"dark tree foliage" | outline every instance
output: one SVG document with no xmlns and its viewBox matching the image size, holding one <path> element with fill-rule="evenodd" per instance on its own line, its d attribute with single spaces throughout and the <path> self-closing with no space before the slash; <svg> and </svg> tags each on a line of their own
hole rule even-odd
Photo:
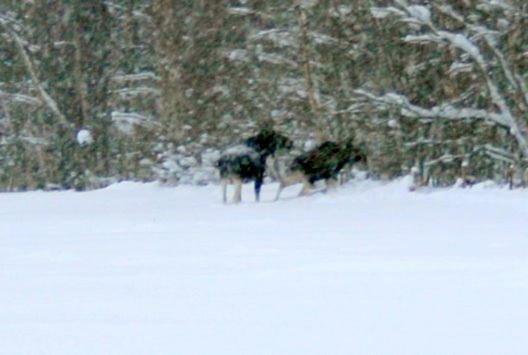
<svg viewBox="0 0 528 355">
<path fill-rule="evenodd" d="M 325 141 L 353 141 L 368 158 L 368 169 L 374 178 L 391 178 L 412 172 L 424 184 L 447 186 L 463 179 L 504 181 L 512 177 L 521 185 L 528 162 L 528 66 L 528 7 L 524 1 L 481 1 L 237 0 L 207 1 L 139 0 L 48 0 L 20 1 L 6 0 L 0 6 L 0 190 L 71 188 L 94 188 L 123 179 L 205 183 L 218 178 L 214 167 L 221 150 L 254 134 L 263 123 L 271 120 L 275 128 L 294 142 L 293 156 Z"/>
</svg>

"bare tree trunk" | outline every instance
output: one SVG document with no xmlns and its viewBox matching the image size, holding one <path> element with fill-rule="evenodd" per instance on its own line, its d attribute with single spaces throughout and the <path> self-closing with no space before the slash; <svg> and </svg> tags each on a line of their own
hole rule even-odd
<svg viewBox="0 0 528 355">
<path fill-rule="evenodd" d="M 84 78 L 82 66 L 82 55 L 80 35 L 80 29 L 76 29 L 74 32 L 74 57 L 73 59 L 74 63 L 73 76 L 74 74 L 75 85 L 80 104 L 81 112 L 81 117 L 75 117 L 76 125 L 76 129 L 80 129 L 84 124 L 87 118 L 88 118 L 89 108 L 87 100 L 87 94 L 85 78 Z"/>
<path fill-rule="evenodd" d="M 60 111 L 56 102 L 46 91 L 38 77 L 33 64 L 23 44 L 22 40 L 14 30 L 10 28 L 10 26 L 5 19 L 0 17 L 0 24 L 15 42 L 17 50 L 22 59 L 27 71 L 30 75 L 34 85 L 43 103 L 56 115 L 62 125 L 68 128 L 69 123 L 64 114 Z"/>
<path fill-rule="evenodd" d="M 162 123 L 170 140 L 181 141 L 184 137 L 183 124 L 181 114 L 188 108 L 185 101 L 182 85 L 182 77 L 180 65 L 180 58 L 183 54 L 183 32 L 181 28 L 182 24 L 178 18 L 177 10 L 180 5 L 175 5 L 173 1 L 169 0 L 154 0 L 152 8 L 153 17 L 156 25 L 160 30 L 155 32 L 155 47 L 158 60 L 158 68 L 161 79 L 160 83 L 161 89 L 160 107 Z"/>
<path fill-rule="evenodd" d="M 326 138 L 320 115 L 320 105 L 314 82 L 313 73 L 309 52 L 310 46 L 309 30 L 307 17 L 301 1 L 296 1 L 296 6 L 298 13 L 298 20 L 300 31 L 300 38 L 299 42 L 300 46 L 300 52 L 301 62 L 303 70 L 303 74 L 310 108 L 314 117 L 312 124 L 315 131 L 315 136 L 318 141 L 322 141 Z"/>
<path fill-rule="evenodd" d="M 313 112 L 316 113 L 318 112 L 320 107 L 316 93 L 314 83 L 311 62 L 310 64 L 309 45 L 310 41 L 308 33 L 308 24 L 306 14 L 304 10 L 301 5 L 297 5 L 298 13 L 298 18 L 300 29 L 300 52 L 302 60 L 302 64 L 304 76 L 305 83 L 310 106 Z"/>
</svg>

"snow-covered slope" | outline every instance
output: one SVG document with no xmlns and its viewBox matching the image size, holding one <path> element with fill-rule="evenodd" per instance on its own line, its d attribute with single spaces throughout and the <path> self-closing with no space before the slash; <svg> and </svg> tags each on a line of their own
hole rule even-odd
<svg viewBox="0 0 528 355">
<path fill-rule="evenodd" d="M 409 193 L 404 181 L 386 184 L 363 181 L 353 183 L 332 193 L 295 198 L 299 187 L 287 189 L 281 202 L 270 202 L 277 185 L 264 185 L 264 203 L 254 204 L 250 185 L 244 187 L 243 204 L 223 206 L 219 187 L 160 187 L 154 184 L 124 183 L 87 193 L 65 192 L 0 194 L 0 354 L 333 354 L 526 354 L 528 344 L 528 192 L 478 186 L 470 190 L 458 189 Z"/>
</svg>

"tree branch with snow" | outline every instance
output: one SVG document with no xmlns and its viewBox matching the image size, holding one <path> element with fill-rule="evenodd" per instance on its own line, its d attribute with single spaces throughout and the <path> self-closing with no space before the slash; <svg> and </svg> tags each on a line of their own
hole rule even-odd
<svg viewBox="0 0 528 355">
<path fill-rule="evenodd" d="M 3 15 L 0 15 L 0 25 L 14 42 L 17 50 L 22 59 L 25 66 L 30 76 L 42 102 L 57 116 L 57 117 L 62 125 L 69 126 L 69 122 L 59 108 L 55 100 L 48 94 L 38 77 L 37 73 L 21 38 L 13 28 L 12 28 L 10 19 Z"/>
<path fill-rule="evenodd" d="M 481 1 L 481 11 L 486 11 L 486 4 L 502 17 L 496 22 L 500 24 L 492 27 L 489 23 L 458 13 L 448 4 L 427 6 L 419 5 L 410 5 L 404 0 L 395 0 L 393 6 L 375 7 L 371 8 L 371 14 L 382 23 L 390 18 L 396 19 L 407 27 L 407 34 L 400 40 L 411 45 L 428 45 L 455 53 L 456 60 L 453 65 L 471 62 L 473 74 L 485 84 L 488 107 L 463 107 L 446 103 L 427 108 L 414 105 L 409 98 L 404 95 L 392 93 L 382 95 L 358 89 L 356 94 L 369 100 L 381 109 L 385 109 L 388 105 L 400 107 L 400 113 L 405 117 L 453 120 L 460 119 L 472 119 L 487 120 L 507 128 L 517 144 L 519 153 L 526 158 L 528 157 L 528 131 L 526 127 L 526 119 L 528 103 L 528 93 L 525 79 L 521 75 L 521 71 L 506 53 L 504 42 L 505 33 L 509 30 L 510 19 L 521 13 L 521 9 L 516 9 L 513 5 L 499 9 L 491 5 L 496 1 L 486 0 Z M 441 15 L 458 24 L 456 29 L 441 25 L 438 19 Z"/>
</svg>

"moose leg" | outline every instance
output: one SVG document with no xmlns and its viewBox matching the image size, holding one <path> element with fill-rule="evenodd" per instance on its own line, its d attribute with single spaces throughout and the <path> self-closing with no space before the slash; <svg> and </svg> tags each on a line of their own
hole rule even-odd
<svg viewBox="0 0 528 355">
<path fill-rule="evenodd" d="M 283 177 L 280 172 L 279 162 L 278 159 L 273 159 L 273 165 L 274 173 L 276 178 L 279 182 L 279 188 L 276 194 L 274 201 L 278 200 L 282 191 L 286 186 L 286 183 Z"/>
<path fill-rule="evenodd" d="M 279 185 L 279 188 L 275 197 L 275 201 L 277 201 L 279 198 L 282 191 L 285 187 L 284 183 L 282 181 Z"/>
<path fill-rule="evenodd" d="M 312 184 L 307 180 L 309 179 L 305 178 L 302 181 L 303 188 L 302 189 L 299 194 L 299 196 L 303 196 L 308 195 L 312 188 Z"/>
<path fill-rule="evenodd" d="M 223 203 L 226 204 L 227 202 L 227 190 L 228 180 L 226 179 L 222 179 L 221 181 L 222 189 L 223 199 Z"/>
<path fill-rule="evenodd" d="M 235 185 L 235 191 L 233 201 L 235 203 L 240 203 L 241 201 L 241 197 L 242 183 L 241 179 L 235 179 L 234 183 Z"/>
<path fill-rule="evenodd" d="M 263 174 L 255 179 L 254 190 L 255 188 L 255 196 L 256 202 L 259 202 L 260 199 L 260 195 L 261 187 L 263 183 Z"/>
<path fill-rule="evenodd" d="M 305 180 L 305 178 L 303 174 L 298 172 L 294 172 L 293 174 L 287 175 L 283 177 L 279 174 L 279 182 L 280 180 L 279 188 L 275 197 L 275 201 L 277 201 L 278 200 L 283 189 L 290 186 L 303 181 Z"/>
<path fill-rule="evenodd" d="M 333 178 L 325 179 L 326 191 L 332 190 L 337 188 L 338 184 L 338 183 L 337 179 Z"/>
</svg>

